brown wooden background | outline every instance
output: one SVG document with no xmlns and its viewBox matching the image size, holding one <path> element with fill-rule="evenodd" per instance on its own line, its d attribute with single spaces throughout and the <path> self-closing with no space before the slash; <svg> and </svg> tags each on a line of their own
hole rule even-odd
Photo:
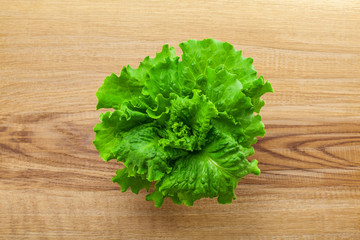
<svg viewBox="0 0 360 240">
<path fill-rule="evenodd" d="M 153 0 L 137 1 L 0 1 L 0 239 L 270 239 L 360 239 L 360 1 L 273 0 L 237 1 L 157 1 Z M 134 67 L 147 55 L 153 56 L 166 43 L 176 46 L 181 40 L 209 38 L 230 42 L 247 57 L 253 57 L 255 68 L 272 83 L 275 93 L 266 95 L 266 104 L 262 112 L 268 135 L 255 146 L 262 173 L 260 177 L 248 176 L 237 188 L 238 199 L 231 205 L 218 205 L 215 199 L 199 200 L 192 208 L 174 205 L 167 200 L 160 210 L 144 200 L 145 192 L 136 195 L 129 192 L 121 193 L 118 186 L 110 181 L 119 164 L 103 162 L 91 143 L 94 137 L 92 128 L 98 121 L 99 111 L 95 111 L 96 100 L 95 93 L 105 77 L 113 72 L 118 74 L 123 65 L 129 64 Z"/>
</svg>

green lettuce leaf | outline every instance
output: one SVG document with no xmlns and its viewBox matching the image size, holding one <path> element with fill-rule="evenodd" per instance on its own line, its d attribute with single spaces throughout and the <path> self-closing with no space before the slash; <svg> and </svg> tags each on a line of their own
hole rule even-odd
<svg viewBox="0 0 360 240">
<path fill-rule="evenodd" d="M 155 58 L 146 57 L 143 62 L 141 62 L 138 68 L 134 69 L 129 66 L 125 67 L 122 69 L 119 77 L 114 73 L 105 78 L 103 85 L 99 89 L 96 94 L 98 100 L 97 109 L 104 108 L 110 108 L 119 109 L 124 102 L 131 101 L 138 101 L 138 98 L 142 98 L 142 91 L 146 89 L 144 85 L 148 85 L 148 79 L 150 74 L 150 70 L 156 65 L 162 67 L 161 63 L 165 61 L 171 65 L 170 62 L 177 62 L 178 58 L 173 47 L 169 48 L 169 45 L 164 45 L 162 51 L 159 53 L 157 53 Z M 159 84 L 161 85 L 156 87 L 161 90 L 164 85 Z M 165 75 L 171 75 L 169 70 L 169 73 L 165 73 Z M 150 91 L 147 95 L 154 93 Z M 157 79 L 155 76 L 151 79 Z M 152 70 L 152 74 L 153 74 L 155 70 Z"/>
<path fill-rule="evenodd" d="M 144 113 L 132 110 L 124 106 L 122 110 L 115 110 L 113 113 L 109 112 L 100 115 L 100 119 L 102 122 L 96 125 L 94 129 L 96 133 L 94 142 L 93 142 L 95 146 L 99 152 L 101 157 L 106 161 L 116 158 L 115 151 L 118 146 L 123 138 L 123 134 L 131 129 L 136 126 L 152 121 L 153 120 Z"/>
<path fill-rule="evenodd" d="M 171 172 L 163 177 L 160 181 L 156 183 L 156 189 L 165 197 L 169 197 L 173 199 L 175 203 L 183 203 L 188 206 L 192 206 L 194 201 L 206 197 L 218 197 L 218 202 L 223 204 L 232 202 L 236 197 L 234 191 L 240 179 L 250 173 L 259 175 L 260 171 L 255 160 L 250 163 L 246 158 L 246 151 L 232 138 L 221 133 L 220 131 L 213 129 L 209 135 L 211 136 L 207 145 L 203 150 L 189 154 L 176 161 L 174 166 Z M 156 204 L 160 205 L 162 200 L 158 192 L 155 198 L 149 195 L 147 200 L 155 200 Z"/>
<path fill-rule="evenodd" d="M 242 58 L 242 51 L 236 51 L 232 45 L 226 42 L 222 42 L 211 39 L 206 39 L 202 41 L 190 40 L 179 45 L 183 52 L 182 59 L 180 66 L 182 75 L 186 82 L 192 82 L 195 87 L 197 81 L 202 75 L 206 75 L 207 68 L 215 69 L 219 67 L 227 69 L 230 72 L 238 76 L 238 79 L 242 84 L 246 88 L 252 84 L 252 82 L 256 80 L 256 72 L 252 65 L 253 59 L 249 58 Z"/>
<path fill-rule="evenodd" d="M 171 171 L 168 161 L 177 156 L 172 153 L 174 152 L 166 151 L 159 145 L 160 138 L 157 133 L 158 131 L 154 123 L 148 123 L 133 128 L 127 132 L 124 133 L 121 140 L 114 149 L 114 153 L 118 161 L 122 161 L 127 168 L 136 173 L 145 176 L 146 179 L 150 181 L 155 181 L 160 179 L 167 173 Z"/>
<path fill-rule="evenodd" d="M 125 192 L 130 186 L 132 192 L 136 194 L 142 189 L 146 189 L 148 191 L 149 189 L 152 184 L 153 183 L 145 179 L 140 175 L 135 174 L 130 172 L 128 168 L 124 168 L 116 171 L 116 176 L 112 178 L 113 182 L 119 184 L 121 188 L 121 192 Z"/>
<path fill-rule="evenodd" d="M 210 39 L 200 41 L 192 40 L 181 43 L 180 47 L 183 52 L 181 60 L 176 54 L 174 48 L 164 44 L 162 51 L 153 58 L 146 57 L 135 70 L 129 66 L 123 68 L 119 76 L 113 74 L 107 77 L 97 93 L 98 101 L 97 108 L 112 108 L 116 110 L 99 115 L 101 122 L 93 128 L 96 133 L 94 144 L 103 159 L 107 161 L 114 159 L 123 163 L 125 167 L 118 171 L 113 181 L 120 185 L 122 192 L 130 188 L 136 194 L 142 189 L 149 191 L 151 184 L 155 182 L 155 189 L 145 198 L 154 202 L 156 207 L 161 207 L 165 198 L 170 198 L 174 203 L 192 206 L 196 200 L 203 198 L 216 198 L 220 204 L 230 203 L 236 198 L 235 189 L 239 181 L 248 174 L 260 174 L 256 159 L 250 162 L 246 159 L 254 153 L 252 145 L 256 143 L 258 137 L 265 136 L 265 129 L 259 113 L 264 104 L 261 96 L 268 92 L 273 92 L 272 85 L 261 76 L 257 79 L 257 74 L 252 65 L 253 59 L 242 57 L 241 51 L 236 51 L 231 44 Z"/>
</svg>

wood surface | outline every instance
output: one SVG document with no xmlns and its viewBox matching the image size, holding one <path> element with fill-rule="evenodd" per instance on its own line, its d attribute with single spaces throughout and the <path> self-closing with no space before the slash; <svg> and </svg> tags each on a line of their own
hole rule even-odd
<svg viewBox="0 0 360 240">
<path fill-rule="evenodd" d="M 360 1 L 269 0 L 239 1 L 163 1 L 159 0 L 129 1 L 63 1 L 0 1 L 0 239 L 273 239 L 360 239 Z M 190 39 L 203 39 L 209 37 L 230 42 L 247 57 L 252 57 L 257 71 L 272 83 L 275 93 L 265 95 L 266 105 L 261 112 L 268 134 L 255 145 L 256 154 L 250 159 L 256 158 L 263 173 L 259 176 L 247 176 L 239 185 L 236 191 L 238 198 L 231 205 L 219 205 L 215 199 L 201 199 L 192 207 L 174 205 L 167 199 L 160 210 L 144 199 L 146 192 L 142 191 L 137 195 L 130 192 L 121 193 L 118 186 L 110 181 L 120 163 L 102 161 L 92 143 L 95 135 L 92 129 L 99 121 L 95 93 L 105 77 L 113 72 L 118 74 L 123 66 L 129 64 L 134 67 L 145 57 L 161 50 L 162 45 L 168 43 L 181 53 L 177 43 Z"/>
</svg>

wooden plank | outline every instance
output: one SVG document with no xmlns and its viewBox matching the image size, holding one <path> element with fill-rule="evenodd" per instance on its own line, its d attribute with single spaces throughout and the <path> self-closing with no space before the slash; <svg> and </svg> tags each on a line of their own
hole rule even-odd
<svg viewBox="0 0 360 240">
<path fill-rule="evenodd" d="M 360 30 L 360 1 L 282 1 L 274 0 L 238 1 L 234 0 L 208 1 L 125 1 L 121 0 L 93 1 L 10 1 L 0 0 L 0 239 L 273 239 L 360 239 Z M 254 65 L 258 72 L 272 83 L 276 93 L 265 95 L 266 106 L 261 110 L 267 133 L 255 146 L 256 153 L 250 159 L 258 159 L 262 174 L 258 176 L 246 176 L 235 191 L 238 197 L 231 205 L 219 205 L 215 199 L 201 199 L 193 207 L 177 206 L 166 200 L 162 208 L 158 209 L 144 199 L 146 192 L 142 191 L 137 195 L 130 192 L 121 193 L 111 179 L 120 163 L 102 161 L 92 144 L 95 135 L 92 129 L 98 121 L 98 114 L 106 110 L 94 111 L 97 101 L 95 93 L 105 77 L 113 72 L 118 74 L 124 64 L 136 67 L 145 56 L 153 56 L 166 43 L 176 47 L 177 54 L 181 53 L 177 43 L 190 39 L 201 39 L 210 37 L 230 42 L 246 56 L 254 58 Z"/>
</svg>

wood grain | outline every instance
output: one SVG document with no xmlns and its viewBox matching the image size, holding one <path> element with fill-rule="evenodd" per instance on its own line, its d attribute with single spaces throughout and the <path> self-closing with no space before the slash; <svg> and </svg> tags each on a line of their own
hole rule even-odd
<svg viewBox="0 0 360 240">
<path fill-rule="evenodd" d="M 275 0 L 237 1 L 233 0 L 211 1 L 68 1 L 0 1 L 0 239 L 276 239 L 360 239 L 360 6 L 360 1 L 281 1 Z M 236 189 L 238 198 L 232 205 L 218 205 L 215 199 L 201 199 L 193 207 L 177 206 L 166 200 L 161 210 L 144 200 L 145 191 L 136 195 L 129 192 L 123 193 L 110 180 L 119 164 L 115 162 L 104 163 L 91 143 L 94 137 L 92 129 L 97 122 L 100 111 L 95 111 L 96 100 L 95 93 L 105 77 L 113 72 L 118 74 L 122 66 L 129 64 L 134 67 L 147 55 L 153 56 L 166 43 L 175 46 L 179 54 L 178 43 L 192 38 L 201 39 L 210 37 L 230 42 L 247 57 L 253 57 L 255 68 L 272 83 L 276 93 L 265 95 L 266 105 L 261 112 L 268 134 L 257 142 L 254 158 L 259 160 L 262 173 L 259 177 L 247 176 Z"/>
</svg>

